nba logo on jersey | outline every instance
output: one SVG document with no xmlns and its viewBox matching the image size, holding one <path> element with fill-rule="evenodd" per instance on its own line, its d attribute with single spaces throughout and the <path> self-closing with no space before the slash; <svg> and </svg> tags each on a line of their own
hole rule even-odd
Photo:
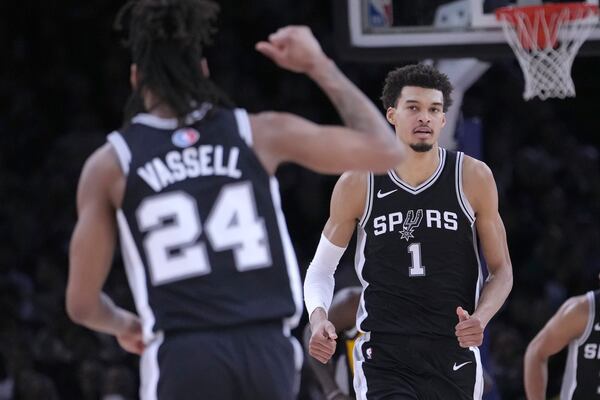
<svg viewBox="0 0 600 400">
<path fill-rule="evenodd" d="M 199 132 L 192 128 L 182 128 L 184 129 L 179 129 L 175 131 L 172 135 L 172 141 L 174 145 L 181 148 L 185 148 L 190 146 L 194 144 L 199 140 L 200 136 Z"/>
<path fill-rule="evenodd" d="M 393 24 L 393 9 L 392 0 L 369 0 L 368 5 L 368 16 L 371 27 L 391 27 Z"/>
</svg>

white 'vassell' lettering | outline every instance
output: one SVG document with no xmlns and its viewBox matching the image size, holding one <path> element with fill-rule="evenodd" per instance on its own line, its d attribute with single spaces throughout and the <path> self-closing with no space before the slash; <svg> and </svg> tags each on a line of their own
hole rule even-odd
<svg viewBox="0 0 600 400">
<path fill-rule="evenodd" d="M 159 192 L 169 185 L 186 179 L 212 175 L 217 176 L 226 176 L 237 179 L 243 176 L 237 165 L 239 156 L 239 148 L 233 147 L 226 149 L 222 146 L 202 145 L 198 147 L 189 147 L 181 151 L 175 150 L 168 152 L 164 159 L 157 157 L 146 163 L 144 166 L 137 169 L 137 173 L 155 192 Z"/>
</svg>

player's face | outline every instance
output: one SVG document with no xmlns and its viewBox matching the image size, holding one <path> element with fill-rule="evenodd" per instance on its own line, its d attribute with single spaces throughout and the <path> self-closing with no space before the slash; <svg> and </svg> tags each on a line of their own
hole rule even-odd
<svg viewBox="0 0 600 400">
<path fill-rule="evenodd" d="M 425 152 L 431 150 L 438 140 L 441 130 L 445 124 L 446 120 L 443 110 L 443 95 L 441 91 L 435 89 L 431 89 L 413 86 L 406 86 L 402 90 L 395 108 L 391 107 L 388 110 L 386 115 L 389 122 L 394 125 L 397 137 L 415 151 L 420 152 Z"/>
</svg>

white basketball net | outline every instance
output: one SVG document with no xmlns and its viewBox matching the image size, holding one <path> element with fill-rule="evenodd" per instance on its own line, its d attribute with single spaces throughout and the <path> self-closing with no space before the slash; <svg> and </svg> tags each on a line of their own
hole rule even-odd
<svg viewBox="0 0 600 400">
<path fill-rule="evenodd" d="M 507 40 L 517 57 L 525 78 L 525 89 L 523 94 L 525 101 L 537 96 L 542 100 L 553 97 L 557 98 L 574 97 L 575 93 L 574 83 L 571 77 L 571 67 L 578 50 L 588 37 L 598 21 L 597 9 L 581 7 L 577 9 L 564 8 L 558 11 L 549 12 L 543 8 L 536 10 L 532 16 L 517 9 L 510 15 L 503 14 L 499 16 Z"/>
</svg>

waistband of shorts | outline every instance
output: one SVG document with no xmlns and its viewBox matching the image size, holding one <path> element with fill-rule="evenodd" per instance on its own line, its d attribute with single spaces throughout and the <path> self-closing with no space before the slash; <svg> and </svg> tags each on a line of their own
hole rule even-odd
<svg viewBox="0 0 600 400">
<path fill-rule="evenodd" d="M 167 338 L 181 335 L 198 333 L 199 334 L 205 333 L 210 334 L 226 334 L 230 333 L 233 334 L 240 332 L 249 333 L 253 331 L 263 331 L 267 330 L 272 331 L 279 331 L 283 332 L 283 320 L 267 320 L 265 321 L 257 321 L 227 326 L 199 327 L 195 327 L 171 329 L 165 330 L 164 334 Z"/>
<path fill-rule="evenodd" d="M 445 344 L 456 344 L 457 339 L 453 336 L 432 335 L 428 335 L 412 334 L 414 335 L 389 333 L 371 332 L 369 341 L 375 343 L 400 344 L 405 344 L 408 342 L 415 343 L 419 342 L 420 343 Z"/>
</svg>

